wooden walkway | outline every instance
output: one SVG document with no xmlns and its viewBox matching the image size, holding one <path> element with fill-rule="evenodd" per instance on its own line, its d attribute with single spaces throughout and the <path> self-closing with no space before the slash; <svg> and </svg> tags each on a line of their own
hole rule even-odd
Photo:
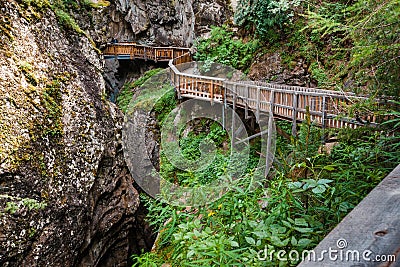
<svg viewBox="0 0 400 267">
<path fill-rule="evenodd" d="M 232 82 L 227 79 L 189 74 L 180 70 L 179 64 L 193 62 L 192 57 L 188 48 L 176 47 L 154 47 L 129 43 L 108 44 L 104 52 L 104 58 L 129 59 L 140 59 L 157 61 L 169 61 L 171 79 L 178 92 L 179 97 L 195 98 L 213 102 L 227 102 L 253 111 L 258 118 L 261 113 L 271 113 L 275 117 L 293 122 L 293 132 L 295 132 L 297 122 L 305 121 L 308 111 L 312 121 L 323 128 L 342 128 L 346 127 L 353 128 L 363 125 L 367 122 L 371 125 L 377 125 L 376 116 L 361 116 L 357 118 L 351 118 L 346 113 L 347 108 L 365 98 L 356 96 L 352 93 L 293 86 L 248 81 L 238 82 Z"/>
</svg>

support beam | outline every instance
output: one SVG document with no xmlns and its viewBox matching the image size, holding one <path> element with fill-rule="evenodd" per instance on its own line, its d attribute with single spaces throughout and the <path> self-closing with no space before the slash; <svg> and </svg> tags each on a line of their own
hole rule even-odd
<svg viewBox="0 0 400 267">
<path fill-rule="evenodd" d="M 264 134 L 268 133 L 268 129 L 263 131 L 258 133 L 246 138 L 236 142 L 235 145 L 237 145 L 247 141 L 255 138 Z"/>
<path fill-rule="evenodd" d="M 267 144 L 266 159 L 265 176 L 269 175 L 268 174 L 269 168 L 272 164 L 273 156 L 272 158 L 271 151 L 272 142 L 273 126 L 273 115 L 274 107 L 275 95 L 275 91 L 271 91 L 270 102 L 270 106 L 268 122 L 268 129 Z"/>
<path fill-rule="evenodd" d="M 232 116 L 232 120 L 231 131 L 232 135 L 231 140 L 231 153 L 233 152 L 233 148 L 235 144 L 235 115 L 236 103 L 237 99 L 236 90 L 235 91 L 233 94 L 233 99 Z"/>
</svg>

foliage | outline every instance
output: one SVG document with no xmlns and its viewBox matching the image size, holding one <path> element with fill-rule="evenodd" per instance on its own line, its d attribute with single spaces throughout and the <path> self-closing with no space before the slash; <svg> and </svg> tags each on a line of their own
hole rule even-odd
<svg viewBox="0 0 400 267">
<path fill-rule="evenodd" d="M 107 7 L 111 4 L 110 3 L 109 1 L 100 0 L 96 1 L 88 0 L 84 0 L 83 3 L 83 5 L 93 8 L 98 8 Z"/>
<path fill-rule="evenodd" d="M 400 96 L 399 91 L 400 79 L 398 74 L 400 71 L 400 66 L 398 63 L 400 47 L 400 38 L 398 32 L 400 5 L 399 1 L 395 0 L 384 1 L 359 0 L 347 6 L 339 3 L 324 3 L 318 8 L 310 8 L 305 16 L 309 19 L 309 23 L 306 28 L 312 29 L 312 34 L 319 34 L 321 38 L 331 37 L 336 36 L 336 47 L 345 47 L 352 43 L 350 47 L 350 61 L 347 68 L 347 72 L 353 72 L 353 78 L 357 79 L 357 87 L 369 86 L 373 91 L 383 95 Z"/>
<path fill-rule="evenodd" d="M 392 102 L 395 108 L 397 105 L 397 109 L 393 108 L 393 110 L 384 114 L 387 116 L 391 116 L 391 119 L 388 120 L 383 123 L 382 124 L 382 125 L 389 126 L 392 131 L 399 131 L 400 129 L 400 108 L 400 101 L 392 101 Z"/>
<path fill-rule="evenodd" d="M 281 27 L 294 15 L 293 8 L 297 7 L 300 3 L 300 0 L 285 0 L 281 1 L 271 0 L 240 0 L 238 6 L 237 11 L 235 14 L 235 23 L 240 26 L 249 28 L 250 27 L 255 27 L 255 33 L 261 37 L 265 37 L 271 33 L 270 30 L 277 27 Z"/>
<path fill-rule="evenodd" d="M 199 149 L 201 144 L 213 143 L 217 146 L 217 151 L 211 163 L 205 168 L 195 172 L 180 170 L 170 161 L 175 162 L 180 159 L 168 159 L 164 151 L 169 147 L 162 147 L 160 154 L 160 162 L 162 163 L 160 167 L 160 175 L 171 182 L 180 184 L 181 185 L 188 185 L 193 186 L 206 184 L 217 179 L 226 173 L 229 162 L 229 155 L 228 151 L 224 151 L 222 143 L 227 139 L 227 133 L 223 130 L 222 126 L 217 123 L 213 123 L 209 128 L 209 132 L 207 135 L 203 132 L 198 133 L 194 127 L 189 125 L 193 129 L 187 135 L 179 140 L 179 144 L 181 149 L 181 153 L 186 160 L 195 161 L 199 159 L 201 154 Z M 207 125 L 207 120 L 204 119 L 203 123 Z"/>
<path fill-rule="evenodd" d="M 39 10 L 43 10 L 41 9 L 45 8 L 49 7 L 49 1 L 45 0 L 21 0 L 22 3 L 27 7 L 34 7 L 38 9 Z"/>
<path fill-rule="evenodd" d="M 69 13 L 61 9 L 55 9 L 55 13 L 59 21 L 59 23 L 67 29 L 71 29 L 80 34 L 84 34 L 84 32 L 72 17 L 71 17 Z"/>
<path fill-rule="evenodd" d="M 79 1 L 67 0 L 52 0 L 50 6 L 54 12 L 57 18 L 60 25 L 66 30 L 71 30 L 86 37 L 89 41 L 94 49 L 95 49 L 97 53 L 101 53 L 101 51 L 97 49 L 96 45 L 90 35 L 85 31 L 81 29 L 81 28 L 74 18 L 73 13 L 74 12 L 78 11 L 82 13 L 86 13 L 85 7 L 86 9 L 88 6 L 88 2 L 83 0 L 82 5 Z"/>
<path fill-rule="evenodd" d="M 250 65 L 254 53 L 258 47 L 258 43 L 256 40 L 248 42 L 235 38 L 234 34 L 226 25 L 221 27 L 212 27 L 210 38 L 198 40 L 196 44 L 197 52 L 195 58 L 199 61 L 204 61 L 208 64 L 215 62 L 221 63 L 246 72 Z"/>
<path fill-rule="evenodd" d="M 0 195 L 0 198 L 5 198 L 10 199 L 13 201 L 8 201 L 4 210 L 6 212 L 13 214 L 24 208 L 28 209 L 29 210 L 37 210 L 44 209 L 47 205 L 48 204 L 44 202 L 40 202 L 34 199 L 28 198 L 24 198 L 14 197 L 6 195 Z"/>
<path fill-rule="evenodd" d="M 310 121 L 301 125 L 298 138 L 294 138 L 286 146 L 287 150 L 281 153 L 280 164 L 275 165 L 276 173 L 274 178 L 254 191 L 249 187 L 249 180 L 244 179 L 220 199 L 206 206 L 197 209 L 191 208 L 181 211 L 149 199 L 146 203 L 149 211 L 151 222 L 156 221 L 161 233 L 154 256 L 158 261 L 168 263 L 172 266 L 264 266 L 265 262 L 261 261 L 257 258 L 257 253 L 266 248 L 270 251 L 283 249 L 287 251 L 295 249 L 300 253 L 306 249 L 310 249 L 318 243 L 399 161 L 400 157 L 398 147 L 400 136 L 387 137 L 383 134 L 362 128 L 357 131 L 345 130 L 339 133 L 340 143 L 328 154 L 318 152 L 321 130 L 313 126 Z M 275 251 L 271 265 L 280 265 Z M 287 265 L 297 265 L 297 261 L 288 260 Z"/>
<path fill-rule="evenodd" d="M 132 257 L 133 262 L 134 260 L 134 265 L 133 263 L 132 267 L 157 267 L 161 266 L 162 262 L 155 254 L 150 252 L 145 252 L 147 253 L 143 253 L 139 256 L 140 255 L 133 255 Z"/>
<path fill-rule="evenodd" d="M 122 89 L 117 98 L 117 104 L 123 112 L 126 112 L 129 104 L 131 101 L 133 97 L 135 90 L 136 89 L 143 85 L 146 81 L 156 74 L 161 73 L 159 72 L 163 70 L 159 68 L 155 69 L 153 69 L 146 72 L 138 79 L 132 82 L 124 84 L 123 88 Z"/>
</svg>

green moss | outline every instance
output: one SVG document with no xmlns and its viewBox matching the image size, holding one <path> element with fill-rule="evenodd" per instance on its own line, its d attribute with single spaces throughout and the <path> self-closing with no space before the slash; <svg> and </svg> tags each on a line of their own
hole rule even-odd
<svg viewBox="0 0 400 267">
<path fill-rule="evenodd" d="M 143 85 L 148 79 L 157 74 L 161 72 L 164 69 L 158 68 L 157 69 L 153 69 L 148 71 L 141 77 L 135 81 L 130 83 L 126 83 L 123 87 L 117 98 L 117 104 L 124 113 L 127 112 L 128 107 L 133 97 L 135 89 Z"/>
<path fill-rule="evenodd" d="M 33 68 L 32 65 L 27 62 L 24 61 L 20 63 L 18 67 L 19 69 L 24 75 L 26 79 L 31 85 L 36 86 L 39 84 L 38 80 L 33 72 Z"/>
<path fill-rule="evenodd" d="M 99 0 L 95 1 L 91 0 L 84 0 L 83 3 L 83 4 L 92 8 L 98 8 L 107 7 L 111 4 L 110 3 L 109 1 Z"/>
<path fill-rule="evenodd" d="M 87 32 L 81 29 L 81 28 L 76 21 L 71 15 L 70 10 L 79 10 L 80 5 L 77 2 L 68 0 L 54 0 L 50 6 L 56 15 L 60 25 L 66 30 L 70 30 L 75 32 L 86 37 L 89 41 L 96 52 L 100 54 L 101 52 L 96 46 L 95 42 L 93 40 Z"/>
</svg>

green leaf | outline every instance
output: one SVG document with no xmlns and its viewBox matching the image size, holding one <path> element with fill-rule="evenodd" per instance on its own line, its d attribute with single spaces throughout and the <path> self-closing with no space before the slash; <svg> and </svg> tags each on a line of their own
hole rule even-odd
<svg viewBox="0 0 400 267">
<path fill-rule="evenodd" d="M 303 181 L 306 183 L 303 185 L 303 189 L 307 189 L 311 187 L 311 188 L 317 186 L 317 184 L 316 180 L 312 179 L 304 179 Z"/>
<path fill-rule="evenodd" d="M 232 240 L 230 243 L 232 247 L 239 247 L 239 246 L 238 242 Z"/>
<path fill-rule="evenodd" d="M 297 188 L 301 188 L 303 184 L 304 183 L 300 182 L 296 181 L 298 182 L 290 182 L 288 185 L 289 188 L 292 189 Z"/>
<path fill-rule="evenodd" d="M 284 220 L 283 219 L 282 224 L 290 228 L 292 228 L 292 226 L 290 222 Z"/>
<path fill-rule="evenodd" d="M 330 171 L 334 171 L 336 169 L 331 165 L 326 165 L 328 166 L 324 166 L 323 169 Z"/>
<path fill-rule="evenodd" d="M 251 245 L 255 245 L 256 242 L 255 241 L 252 237 L 245 237 L 246 242 L 250 244 Z"/>
<path fill-rule="evenodd" d="M 326 190 L 326 189 L 325 185 L 318 185 L 318 186 L 312 189 L 312 192 L 316 194 L 320 194 L 325 192 Z"/>
<path fill-rule="evenodd" d="M 308 227 L 308 224 L 304 218 L 296 218 L 295 221 L 295 225 Z"/>
<path fill-rule="evenodd" d="M 325 185 L 329 183 L 333 182 L 333 180 L 327 179 L 321 179 L 319 180 L 318 180 L 317 184 L 320 185 Z"/>
<path fill-rule="evenodd" d="M 305 247 L 309 245 L 312 241 L 312 240 L 305 238 L 303 238 L 299 240 L 298 241 L 297 245 L 300 247 Z"/>
<path fill-rule="evenodd" d="M 313 232 L 313 229 L 312 228 L 308 228 L 294 227 L 295 230 L 302 233 L 309 233 Z"/>
<path fill-rule="evenodd" d="M 275 246 L 282 247 L 286 246 L 289 242 L 290 239 L 288 238 L 284 240 L 282 240 L 277 236 L 272 236 L 271 239 L 271 243 Z"/>
</svg>

